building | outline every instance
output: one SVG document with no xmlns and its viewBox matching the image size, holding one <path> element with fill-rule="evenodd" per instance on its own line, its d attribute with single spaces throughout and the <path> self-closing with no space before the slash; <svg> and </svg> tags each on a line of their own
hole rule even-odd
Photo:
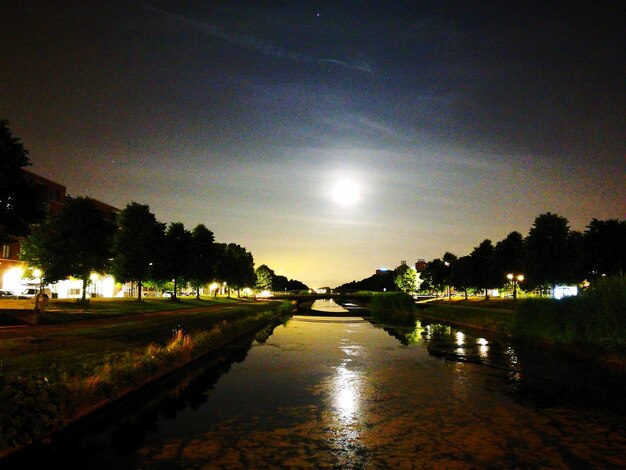
<svg viewBox="0 0 626 470">
<path fill-rule="evenodd" d="M 37 272 L 19 259 L 20 248 L 23 238 L 17 238 L 13 241 L 2 245 L 0 252 L 0 290 L 10 291 L 19 294 L 29 288 L 40 286 L 41 280 Z M 26 174 L 29 181 L 42 188 L 46 198 L 46 212 L 48 217 L 57 215 L 69 199 L 65 186 L 29 171 L 23 170 Z M 79 298 L 82 293 L 82 282 L 75 280 L 64 280 L 49 286 L 50 293 L 55 297 L 64 298 Z M 113 279 L 109 276 L 94 275 L 89 290 L 90 294 L 111 297 L 117 293 Z M 114 222 L 120 210 L 101 201 L 94 200 L 97 206 L 108 220 Z"/>
</svg>

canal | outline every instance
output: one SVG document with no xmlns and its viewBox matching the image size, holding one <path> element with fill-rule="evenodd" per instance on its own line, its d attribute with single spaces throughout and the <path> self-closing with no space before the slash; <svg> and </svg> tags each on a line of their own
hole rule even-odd
<svg viewBox="0 0 626 470">
<path fill-rule="evenodd" d="M 626 458 L 625 390 L 623 380 L 540 349 L 515 345 L 507 339 L 421 321 L 411 328 L 373 324 L 359 316 L 348 316 L 334 305 L 321 306 L 338 316 L 318 316 L 309 311 L 259 333 L 218 368 L 207 369 L 178 385 L 155 405 L 144 408 L 136 404 L 109 419 L 108 431 L 92 435 L 84 442 L 77 440 L 45 457 L 49 463 L 60 458 L 84 468 L 121 469 L 242 468 L 625 468 Z"/>
</svg>

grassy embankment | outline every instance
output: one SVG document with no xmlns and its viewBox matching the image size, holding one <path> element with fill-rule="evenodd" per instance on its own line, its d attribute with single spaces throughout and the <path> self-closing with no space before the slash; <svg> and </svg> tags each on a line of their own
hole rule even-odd
<svg viewBox="0 0 626 470">
<path fill-rule="evenodd" d="M 372 295 L 371 308 L 372 316 L 376 321 L 412 326 L 418 317 L 441 320 L 446 322 L 501 332 L 511 331 L 514 318 L 514 305 L 511 301 L 503 299 L 491 299 L 487 301 L 479 299 L 466 300 L 459 298 L 454 298 L 450 301 L 446 300 L 430 301 L 416 304 L 410 295 L 395 292 L 376 294 Z"/>
<path fill-rule="evenodd" d="M 513 333 L 519 336 L 538 338 L 575 348 L 584 353 L 592 354 L 599 352 L 626 356 L 626 277 L 602 278 L 579 296 L 566 298 L 557 301 L 549 299 L 530 299 L 520 303 L 516 310 L 515 321 L 512 329 Z"/>
<path fill-rule="evenodd" d="M 419 304 L 420 316 L 435 319 L 440 319 L 449 323 L 463 325 L 500 333 L 511 333 L 515 322 L 515 303 L 509 299 L 489 299 L 477 298 L 467 299 L 454 298 L 450 300 L 441 300 Z"/>
<path fill-rule="evenodd" d="M 579 296 L 559 300 L 549 299 L 518 299 L 517 303 L 510 299 L 499 299 L 443 300 L 418 304 L 419 311 L 408 305 L 407 296 L 400 302 L 402 294 L 378 295 L 373 298 L 372 305 L 376 305 L 383 312 L 388 308 L 390 313 L 382 314 L 386 320 L 400 319 L 405 322 L 410 321 L 418 316 L 439 320 L 449 323 L 469 326 L 497 332 L 509 333 L 522 338 L 528 338 L 558 345 L 592 355 L 600 353 L 626 356 L 626 276 L 601 279 Z"/>
<path fill-rule="evenodd" d="M 42 325 L 35 327 L 8 328 L 0 331 L 0 453 L 38 438 L 64 426 L 89 409 L 121 395 L 130 389 L 177 368 L 211 351 L 266 322 L 279 313 L 288 311 L 291 307 L 288 303 L 237 302 L 233 300 L 201 301 L 186 299 L 181 302 L 156 300 L 145 302 L 123 300 L 92 302 L 87 306 L 74 303 L 51 302 L 51 310 L 43 314 Z M 95 319 L 81 323 L 76 319 Z"/>
<path fill-rule="evenodd" d="M 41 324 L 50 324 L 63 323 L 71 321 L 96 319 L 101 318 L 110 318 L 114 316 L 148 312 L 176 310 L 186 308 L 201 307 L 245 301 L 246 299 L 229 298 L 220 296 L 216 298 L 212 297 L 203 297 L 198 300 L 194 297 L 182 297 L 174 301 L 168 298 L 145 298 L 140 302 L 130 298 L 114 299 L 106 299 L 102 298 L 90 299 L 88 303 L 84 304 L 74 299 L 51 299 L 41 319 Z M 35 301 L 31 299 L 25 299 L 17 300 L 0 298 L 0 309 L 34 309 Z"/>
</svg>

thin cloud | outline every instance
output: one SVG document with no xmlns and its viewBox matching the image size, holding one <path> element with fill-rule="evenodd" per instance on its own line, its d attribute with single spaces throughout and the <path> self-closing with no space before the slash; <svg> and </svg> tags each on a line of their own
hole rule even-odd
<svg viewBox="0 0 626 470">
<path fill-rule="evenodd" d="M 268 57 L 289 60 L 295 62 L 314 64 L 330 64 L 350 70 L 361 72 L 370 75 L 374 75 L 372 67 L 363 61 L 354 62 L 341 60 L 332 58 L 319 58 L 311 55 L 291 51 L 279 45 L 265 41 L 257 37 L 250 35 L 226 32 L 214 24 L 199 21 L 183 15 L 172 13 L 149 4 L 143 3 L 144 8 L 157 13 L 218 38 L 226 42 L 244 47 L 259 52 Z"/>
</svg>

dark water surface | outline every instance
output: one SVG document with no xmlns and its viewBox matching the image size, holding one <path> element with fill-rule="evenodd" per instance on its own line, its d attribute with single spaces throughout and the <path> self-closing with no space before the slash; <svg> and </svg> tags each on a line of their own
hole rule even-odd
<svg viewBox="0 0 626 470">
<path fill-rule="evenodd" d="M 230 364 L 204 373 L 155 408 L 126 424 L 118 423 L 116 430 L 102 438 L 98 447 L 72 456 L 84 468 L 120 469 L 243 468 L 626 468 L 625 390 L 623 380 L 533 349 L 522 350 L 503 339 L 483 337 L 463 330 L 418 321 L 415 328 L 396 328 L 374 325 L 359 317 L 294 316 L 285 324 L 258 336 L 249 349 L 240 350 Z"/>
</svg>

